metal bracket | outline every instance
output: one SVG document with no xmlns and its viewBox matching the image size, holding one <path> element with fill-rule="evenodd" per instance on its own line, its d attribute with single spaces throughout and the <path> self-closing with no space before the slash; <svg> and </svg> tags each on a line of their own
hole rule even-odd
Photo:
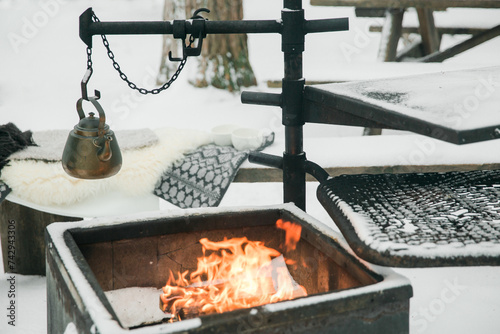
<svg viewBox="0 0 500 334">
<path fill-rule="evenodd" d="M 173 37 L 179 39 L 183 39 L 183 51 L 182 58 L 177 57 L 173 57 L 172 52 L 169 50 L 168 57 L 170 61 L 182 61 L 182 60 L 192 56 L 200 56 L 202 48 L 203 40 L 206 36 L 205 27 L 205 22 L 207 19 L 203 18 L 199 13 L 203 12 L 210 13 L 210 10 L 206 8 L 201 8 L 196 10 L 191 18 L 191 26 L 196 27 L 199 32 L 197 39 L 198 39 L 198 43 L 196 47 L 191 46 L 196 38 L 191 34 L 189 41 L 189 45 L 186 45 L 185 37 L 186 38 L 185 26 L 187 22 L 184 20 L 174 20 L 173 25 Z"/>
<path fill-rule="evenodd" d="M 81 39 L 88 47 L 92 48 L 92 37 L 91 26 L 93 22 L 92 20 L 92 16 L 93 12 L 92 8 L 88 8 L 85 12 L 80 15 L 79 20 L 79 35 Z"/>
</svg>

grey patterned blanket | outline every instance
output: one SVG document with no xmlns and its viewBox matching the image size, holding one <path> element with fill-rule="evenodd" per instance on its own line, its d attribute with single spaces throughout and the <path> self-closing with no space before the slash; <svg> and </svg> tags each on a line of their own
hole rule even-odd
<svg viewBox="0 0 500 334">
<path fill-rule="evenodd" d="M 155 195 L 181 208 L 213 207 L 218 206 L 241 165 L 248 157 L 250 151 L 239 151 L 231 146 L 219 146 L 211 144 L 199 148 L 193 152 L 185 156 L 185 158 L 174 164 L 171 169 L 165 172 L 157 184 L 154 191 Z M 274 133 L 270 133 L 265 139 L 263 145 L 257 150 L 261 150 L 274 142 Z"/>
</svg>

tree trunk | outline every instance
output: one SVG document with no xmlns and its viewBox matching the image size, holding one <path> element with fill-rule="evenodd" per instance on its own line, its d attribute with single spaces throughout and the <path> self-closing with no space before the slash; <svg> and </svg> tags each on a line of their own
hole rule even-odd
<svg viewBox="0 0 500 334">
<path fill-rule="evenodd" d="M 178 47 L 178 43 L 174 39 L 172 35 L 163 35 L 163 41 L 162 54 L 159 71 L 157 78 L 157 84 L 161 85 L 165 82 L 175 73 L 178 63 L 170 62 L 168 59 L 168 54 L 171 50 L 174 57 L 182 57 L 182 49 Z M 186 19 L 185 10 L 185 0 L 164 0 L 163 16 L 163 20 Z"/>
<path fill-rule="evenodd" d="M 210 85 L 214 87 L 231 91 L 237 91 L 244 87 L 256 85 L 256 79 L 249 61 L 248 55 L 247 36 L 243 34 L 223 34 L 219 35 L 208 35 L 203 43 L 201 57 L 191 57 L 188 61 L 198 62 L 196 74 L 190 78 L 190 82 L 197 87 L 205 87 Z M 185 6 L 184 18 L 190 18 L 195 9 L 204 7 L 211 10 L 210 14 L 202 13 L 204 17 L 214 21 L 229 20 L 241 20 L 243 16 L 243 7 L 242 0 L 165 0 L 165 7 L 164 20 L 173 20 L 172 13 L 180 13 L 181 3 Z M 168 48 L 175 43 L 167 41 L 173 37 L 169 36 L 165 40 L 162 59 L 162 66 L 170 67 L 164 63 L 168 62 Z M 182 54 L 182 49 L 177 52 L 173 51 L 174 54 Z M 171 70 L 163 73 L 171 73 Z"/>
</svg>

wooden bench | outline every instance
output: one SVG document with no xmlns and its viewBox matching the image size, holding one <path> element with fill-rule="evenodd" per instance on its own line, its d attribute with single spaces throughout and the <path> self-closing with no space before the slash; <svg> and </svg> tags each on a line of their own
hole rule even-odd
<svg viewBox="0 0 500 334">
<path fill-rule="evenodd" d="M 402 61 L 409 58 L 422 62 L 440 62 L 468 50 L 493 38 L 500 34 L 500 25 L 484 30 L 471 30 L 467 27 L 456 27 L 446 30 L 436 27 L 434 20 L 433 12 L 437 10 L 444 10 L 448 8 L 500 8 L 500 0 L 404 0 L 400 1 L 382 0 L 311 0 L 311 6 L 348 6 L 356 8 L 356 13 L 361 16 L 380 16 L 383 12 L 386 18 L 383 26 L 374 30 L 380 30 L 382 34 L 378 57 L 379 61 Z M 418 16 L 419 25 L 418 29 L 421 39 L 398 54 L 397 48 L 401 35 L 404 30 L 403 25 L 404 12 L 408 8 L 415 8 Z M 440 36 L 444 33 L 464 33 L 467 32 L 473 33 L 472 37 L 467 40 L 445 50 L 440 50 Z"/>
</svg>

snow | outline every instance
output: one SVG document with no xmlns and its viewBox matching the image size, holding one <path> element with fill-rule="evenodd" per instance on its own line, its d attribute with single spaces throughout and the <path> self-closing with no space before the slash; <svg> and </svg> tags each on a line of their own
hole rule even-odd
<svg viewBox="0 0 500 334">
<path fill-rule="evenodd" d="M 324 303 L 354 297 L 360 294 L 369 293 L 384 293 L 379 291 L 384 291 L 400 287 L 408 284 L 408 280 L 402 276 L 396 275 L 391 276 L 389 275 L 384 277 L 384 280 L 381 282 L 351 289 L 342 290 L 334 293 L 318 295 L 300 299 L 287 301 L 274 304 L 268 304 L 264 306 L 264 310 L 268 312 L 276 312 L 292 308 L 303 307 L 320 303 Z"/>
<path fill-rule="evenodd" d="M 361 242 L 365 244 L 368 248 L 375 249 L 381 252 L 388 251 L 395 251 L 397 256 L 413 256 L 430 259 L 437 258 L 442 258 L 476 256 L 484 256 L 494 258 L 500 256 L 500 249 L 497 245 L 490 242 L 482 242 L 475 244 L 467 244 L 466 248 L 463 242 L 453 242 L 431 246 L 431 244 L 418 245 L 404 244 L 387 240 L 380 241 L 376 235 L 382 233 L 380 227 L 372 223 L 370 217 L 353 211 L 352 207 L 337 197 L 331 199 L 340 209 L 344 215 L 350 221 L 355 232 Z M 412 234 L 419 228 L 408 220 L 404 220 L 404 226 L 398 219 L 393 219 L 391 228 L 396 229 L 407 234 Z M 438 217 L 435 219 L 448 219 L 445 217 Z"/>
<path fill-rule="evenodd" d="M 80 94 L 80 83 L 86 68 L 85 46 L 78 37 L 78 15 L 91 6 L 102 21 L 137 20 L 161 20 L 162 0 L 74 0 L 0 0 L 0 26 L 3 32 L 0 44 L 0 125 L 11 121 L 23 130 L 71 129 L 79 120 L 74 105 Z M 98 37 L 94 37 L 93 61 L 95 71 L 89 83 L 89 89 L 99 89 L 102 94 L 101 104 L 106 112 L 108 123 L 113 130 L 163 127 L 167 126 L 207 130 L 219 124 L 231 123 L 258 128 L 269 128 L 277 134 L 277 141 L 270 149 L 280 154 L 283 150 L 283 131 L 281 125 L 281 112 L 278 108 L 242 105 L 238 94 L 211 89 L 195 89 L 187 83 L 188 75 L 193 69 L 189 60 L 179 79 L 166 91 L 158 95 L 145 97 L 129 89 L 119 78 L 112 66 Z M 368 32 L 368 26 L 380 19 L 361 19 L 355 17 L 353 8 L 311 7 L 307 1 L 303 1 L 307 19 L 350 17 L 350 32 L 310 34 L 306 37 L 306 50 L 304 54 L 304 75 L 306 79 L 339 81 L 388 77 L 499 65 L 500 38 L 493 39 L 441 64 L 381 64 L 375 62 L 380 34 Z M 409 278 L 414 289 L 414 296 L 411 300 L 411 333 L 497 333 L 500 326 L 500 267 L 471 267 L 463 268 L 395 269 Z M 379 138 L 360 137 L 361 128 L 308 124 L 304 127 L 305 149 L 309 158 L 319 163 L 353 165 L 380 165 L 401 159 L 414 163 L 458 163 L 469 160 L 473 163 L 498 162 L 498 144 L 473 144 L 460 147 L 436 141 L 433 147 L 424 137 L 387 131 Z M 0 333 L 46 333 L 46 310 L 45 277 L 0 274 Z M 109 43 L 124 72 L 134 81 L 149 88 L 153 86 L 161 51 L 161 36 L 109 36 Z M 280 80 L 283 75 L 280 36 L 273 34 L 249 35 L 250 59 L 260 85 L 250 90 L 276 93 L 280 90 L 266 88 L 266 80 Z M 278 204 L 282 202 L 282 185 L 278 183 L 236 183 L 231 185 L 222 202 L 221 207 Z M 453 9 L 436 14 L 436 21 L 448 26 L 460 24 L 481 27 L 497 26 L 500 16 L 498 10 Z M 279 19 L 282 1 L 244 0 L 245 19 Z M 334 224 L 316 199 L 315 192 L 318 183 L 307 183 L 307 210 L 315 218 L 334 229 Z M 7 325 L 8 281 L 11 276 L 16 277 L 16 327 Z M 464 36 L 444 36 L 443 44 L 450 45 L 463 40 Z M 389 150 L 380 157 L 374 153 L 380 145 L 398 149 L 394 155 Z M 417 22 L 412 11 L 405 16 L 405 22 Z M 173 208 L 162 201 L 161 208 Z"/>
<path fill-rule="evenodd" d="M 471 130 L 500 124 L 499 110 L 500 98 L 499 90 L 500 86 L 500 67 L 489 67 L 467 71 L 452 71 L 380 80 L 322 85 L 316 87 L 337 95 L 346 96 L 350 98 L 387 109 L 395 113 L 458 130 Z"/>
<path fill-rule="evenodd" d="M 500 142 L 495 140 L 463 145 L 457 145 L 427 137 L 412 134 L 400 133 L 396 137 L 392 135 L 382 136 L 354 136 L 335 137 L 335 132 L 329 137 L 317 133 L 318 137 L 304 138 L 304 148 L 308 158 L 322 166 L 335 167 L 405 166 L 459 165 L 464 164 L 478 165 L 483 164 L 494 164 L 500 162 L 500 155 L 491 153 L 500 151 Z M 281 155 L 284 147 L 284 138 L 277 136 L 275 140 L 275 144 L 264 151 L 270 154 Z M 256 166 L 248 162 L 244 162 L 243 167 Z M 346 147 L 351 148 L 346 151 Z"/>
<path fill-rule="evenodd" d="M 158 308 L 159 297 L 162 292 L 162 289 L 152 288 L 131 287 L 121 289 L 106 291 L 105 295 L 116 314 L 122 325 L 128 328 L 145 324 L 152 324 L 161 322 L 165 318 L 169 318 Z"/>
</svg>

